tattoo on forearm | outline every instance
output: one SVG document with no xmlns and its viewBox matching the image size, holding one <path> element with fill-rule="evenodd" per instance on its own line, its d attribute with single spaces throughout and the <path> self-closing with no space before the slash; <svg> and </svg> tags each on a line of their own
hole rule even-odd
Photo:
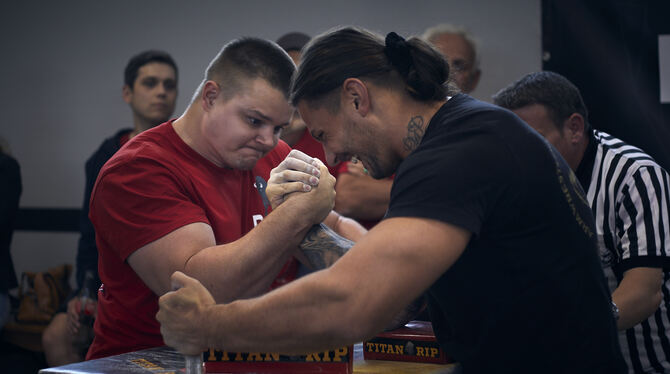
<svg viewBox="0 0 670 374">
<path fill-rule="evenodd" d="M 320 270 L 329 267 L 348 251 L 355 243 L 339 235 L 322 223 L 312 227 L 308 232 L 299 247 L 307 258 L 314 270 Z"/>
<path fill-rule="evenodd" d="M 425 130 L 424 125 L 424 121 L 422 116 L 413 116 L 410 120 L 407 126 L 408 131 L 407 135 L 403 140 L 403 144 L 405 149 L 410 152 L 414 150 L 419 144 L 424 134 Z"/>
</svg>

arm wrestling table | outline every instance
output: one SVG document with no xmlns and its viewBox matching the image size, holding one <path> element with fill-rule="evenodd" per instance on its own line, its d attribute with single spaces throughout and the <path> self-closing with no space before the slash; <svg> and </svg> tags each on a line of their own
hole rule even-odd
<svg viewBox="0 0 670 374">
<path fill-rule="evenodd" d="M 184 357 L 173 349 L 169 347 L 163 346 L 88 361 L 40 370 L 38 374 L 136 374 L 153 373 L 157 374 L 184 373 Z M 458 365 L 454 364 L 439 365 L 435 364 L 392 361 L 370 360 L 364 360 L 362 343 L 354 344 L 354 361 L 353 365 L 354 373 L 407 373 L 430 374 L 456 374 L 460 372 Z"/>
</svg>

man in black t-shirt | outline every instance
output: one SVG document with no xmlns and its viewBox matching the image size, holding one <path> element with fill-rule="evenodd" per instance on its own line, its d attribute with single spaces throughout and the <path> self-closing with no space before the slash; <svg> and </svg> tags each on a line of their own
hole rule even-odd
<svg viewBox="0 0 670 374">
<path fill-rule="evenodd" d="M 596 253 L 593 220 L 582 190 L 569 168 L 554 148 L 512 114 L 477 101 L 465 95 L 457 95 L 447 102 L 433 117 L 419 146 L 401 163 L 393 189 L 387 218 L 398 217 L 429 218 L 461 227 L 472 233 L 469 243 L 458 260 L 432 284 L 427 293 L 432 324 L 444 348 L 472 371 L 499 370 L 498 362 L 506 362 L 511 354 L 525 367 L 534 367 L 540 372 L 547 372 L 545 366 L 553 362 L 560 367 L 571 368 L 560 361 L 586 363 L 592 358 L 594 369 L 605 362 L 597 358 L 600 350 L 606 358 L 608 351 L 618 349 L 613 341 L 613 321 L 585 323 L 599 315 L 609 316 L 609 295 Z M 611 341 L 612 346 L 600 347 L 598 341 Z"/>
</svg>

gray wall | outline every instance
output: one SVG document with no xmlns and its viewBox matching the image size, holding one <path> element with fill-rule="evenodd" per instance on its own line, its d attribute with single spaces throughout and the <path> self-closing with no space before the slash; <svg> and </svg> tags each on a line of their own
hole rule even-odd
<svg viewBox="0 0 670 374">
<path fill-rule="evenodd" d="M 78 208 L 82 202 L 84 179 L 84 162 L 105 137 L 130 124 L 130 111 L 121 98 L 122 70 L 130 56 L 142 50 L 152 48 L 164 49 L 172 54 L 180 68 L 178 105 L 175 116 L 182 112 L 200 80 L 207 64 L 225 42 L 240 36 L 258 36 L 274 40 L 285 32 L 300 30 L 315 35 L 337 25 L 357 25 L 382 33 L 395 31 L 402 35 L 420 35 L 426 28 L 442 21 L 465 25 L 480 39 L 483 75 L 474 96 L 486 101 L 500 88 L 526 73 L 541 69 L 540 4 L 538 0 L 406 1 L 313 1 L 288 0 L 280 1 L 249 0 L 242 2 L 225 1 L 127 0 L 105 1 L 4 1 L 0 7 L 0 35 L 2 54 L 0 61 L 0 102 L 2 117 L 0 132 L 21 165 L 24 188 L 20 207 L 55 207 Z M 77 233 L 15 232 L 12 253 L 17 271 L 40 270 L 62 262 L 74 263 Z"/>
</svg>

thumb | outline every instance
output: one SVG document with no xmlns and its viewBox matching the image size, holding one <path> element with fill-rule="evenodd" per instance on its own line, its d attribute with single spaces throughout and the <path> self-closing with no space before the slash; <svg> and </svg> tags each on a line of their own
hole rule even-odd
<svg viewBox="0 0 670 374">
<path fill-rule="evenodd" d="M 183 273 L 179 271 L 176 271 L 172 274 L 171 279 L 171 286 L 172 290 L 177 290 L 185 286 L 193 284 L 199 282 L 195 279 L 190 277 Z"/>
<path fill-rule="evenodd" d="M 198 279 L 189 276 L 179 271 L 175 271 L 171 277 L 171 286 L 174 291 L 172 292 L 180 293 L 187 298 L 192 298 L 192 300 L 198 299 L 206 304 L 215 304 L 213 297 L 210 293 Z M 182 288 L 188 288 L 180 291 L 176 291 Z"/>
</svg>

